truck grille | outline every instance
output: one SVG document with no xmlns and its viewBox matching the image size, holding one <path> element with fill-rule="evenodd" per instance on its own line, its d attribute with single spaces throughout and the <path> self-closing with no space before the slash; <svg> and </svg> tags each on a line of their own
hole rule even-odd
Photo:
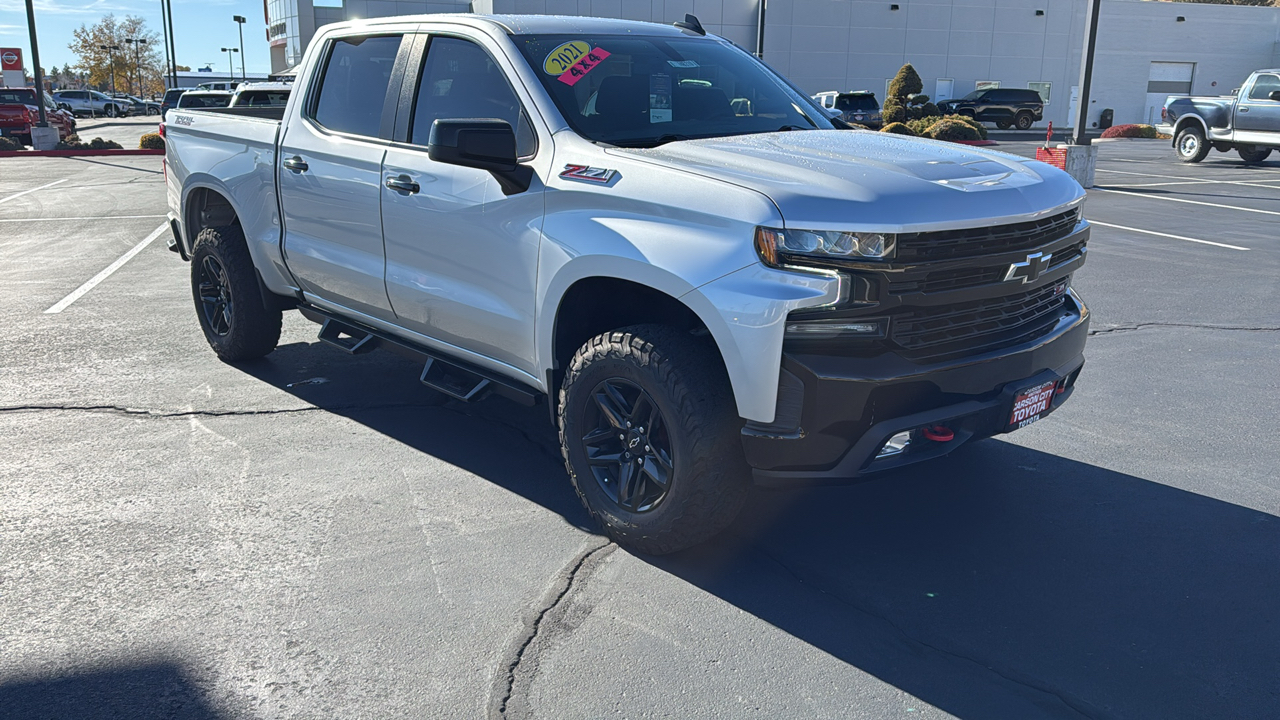
<svg viewBox="0 0 1280 720">
<path fill-rule="evenodd" d="M 1061 316 L 1066 296 L 1067 278 L 1056 283 L 1024 293 L 934 308 L 916 309 L 894 317 L 891 322 L 890 340 L 903 350 L 903 355 L 915 359 L 939 359 L 956 354 L 974 354 L 1016 345 L 1043 335 L 1053 328 Z"/>
<path fill-rule="evenodd" d="M 1079 219 L 1079 208 L 1075 208 L 1040 220 L 991 227 L 903 234 L 898 235 L 895 262 L 916 262 L 959 259 L 999 253 L 1032 249 L 1065 237 L 1071 233 Z"/>
</svg>

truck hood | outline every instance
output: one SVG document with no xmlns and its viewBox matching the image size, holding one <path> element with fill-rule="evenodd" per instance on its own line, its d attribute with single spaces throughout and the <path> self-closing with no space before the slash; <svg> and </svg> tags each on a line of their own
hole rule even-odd
<svg viewBox="0 0 1280 720">
<path fill-rule="evenodd" d="M 1030 219 L 1051 213 L 1084 197 L 1080 185 L 1060 170 L 1025 158 L 959 144 L 866 131 L 818 130 L 759 134 L 674 142 L 651 149 L 610 149 L 609 153 L 621 153 L 757 190 L 774 200 L 788 228 L 911 232 L 981 226 Z"/>
</svg>

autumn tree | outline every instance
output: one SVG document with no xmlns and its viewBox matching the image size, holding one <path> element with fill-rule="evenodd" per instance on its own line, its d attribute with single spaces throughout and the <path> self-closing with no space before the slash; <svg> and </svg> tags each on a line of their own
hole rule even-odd
<svg viewBox="0 0 1280 720">
<path fill-rule="evenodd" d="M 88 82 L 99 87 L 111 83 L 113 70 L 117 90 L 128 90 L 137 96 L 164 91 L 164 66 L 161 56 L 161 42 L 158 34 L 148 29 L 143 18 L 130 15 L 121 20 L 109 13 L 92 26 L 83 26 L 73 31 L 74 41 L 68 46 L 78 58 L 78 68 L 88 74 Z M 139 45 L 127 43 L 127 39 L 146 41 Z M 102 49 L 113 46 L 119 50 Z"/>
</svg>

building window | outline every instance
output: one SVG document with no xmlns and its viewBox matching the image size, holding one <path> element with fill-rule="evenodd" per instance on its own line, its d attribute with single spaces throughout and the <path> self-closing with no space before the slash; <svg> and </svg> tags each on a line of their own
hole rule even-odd
<svg viewBox="0 0 1280 720">
<path fill-rule="evenodd" d="M 975 90 L 979 91 L 991 89 L 996 89 L 1000 87 L 1000 81 L 981 80 L 975 82 Z"/>
<path fill-rule="evenodd" d="M 1040 96 L 1043 105 L 1047 106 L 1050 104 L 1051 90 L 1051 83 L 1047 82 L 1028 82 L 1028 88 L 1037 92 Z"/>
</svg>

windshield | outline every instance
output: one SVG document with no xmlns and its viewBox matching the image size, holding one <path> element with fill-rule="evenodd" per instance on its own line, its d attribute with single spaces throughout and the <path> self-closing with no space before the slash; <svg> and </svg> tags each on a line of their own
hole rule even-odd
<svg viewBox="0 0 1280 720">
<path fill-rule="evenodd" d="M 880 109 L 874 97 L 869 95 L 842 95 L 837 98 L 835 109 L 842 111 L 851 111 L 874 112 Z"/>
<path fill-rule="evenodd" d="M 630 147 L 652 147 L 668 141 L 800 129 L 833 129 L 833 125 L 812 104 L 745 52 L 713 39 L 676 37 L 639 37 L 627 35 L 521 35 L 512 37 L 572 129 L 592 141 Z"/>
<path fill-rule="evenodd" d="M 984 90 L 976 90 L 966 95 L 961 99 L 964 101 L 974 101 L 980 98 L 986 91 Z"/>
<path fill-rule="evenodd" d="M 200 95 L 187 92 L 181 97 L 178 104 L 179 108 L 215 108 L 226 107 L 230 104 L 231 95 Z"/>
</svg>

